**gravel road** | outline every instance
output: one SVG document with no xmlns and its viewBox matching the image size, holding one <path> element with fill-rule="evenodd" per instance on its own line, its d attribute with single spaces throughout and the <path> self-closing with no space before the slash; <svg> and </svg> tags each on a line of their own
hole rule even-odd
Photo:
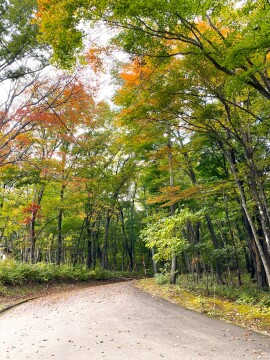
<svg viewBox="0 0 270 360">
<path fill-rule="evenodd" d="M 160 299 L 143 293 L 128 282 L 92 287 L 37 299 L 21 305 L 0 315 L 0 359 L 23 360 L 51 359 L 62 360 L 157 360 L 161 359 L 172 360 L 192 360 L 203 359 L 207 360 L 232 359 L 270 359 L 270 338 L 253 333 L 239 327 L 192 312 Z"/>
</svg>

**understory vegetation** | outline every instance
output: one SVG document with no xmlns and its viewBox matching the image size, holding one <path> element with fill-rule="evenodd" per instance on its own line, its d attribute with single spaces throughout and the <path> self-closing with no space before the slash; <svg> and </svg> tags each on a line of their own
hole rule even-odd
<svg viewBox="0 0 270 360">
<path fill-rule="evenodd" d="M 237 282 L 237 278 L 232 279 L 235 281 L 230 282 L 225 285 L 217 284 L 215 280 L 214 281 L 204 278 L 198 283 L 194 282 L 193 280 L 186 276 L 181 275 L 177 280 L 176 284 L 180 289 L 184 289 L 190 291 L 199 296 L 206 296 L 219 298 L 227 300 L 231 300 L 238 304 L 255 305 L 262 308 L 270 308 L 270 299 L 268 290 L 261 290 L 257 288 L 256 284 L 251 282 L 247 276 L 244 277 L 242 286 L 240 287 L 235 285 Z M 169 285 L 169 274 L 166 275 L 162 274 L 158 274 L 155 278 L 156 284 L 161 285 Z"/>
<path fill-rule="evenodd" d="M 137 278 L 141 274 L 133 274 L 129 272 L 112 272 L 97 267 L 95 270 L 90 270 L 85 267 L 81 267 L 73 268 L 66 265 L 56 266 L 50 264 L 40 263 L 34 264 L 20 263 L 13 261 L 4 261 L 0 263 L 0 295 L 5 292 L 5 286 L 12 286 L 28 284 L 57 282 L 61 283 L 68 282 L 72 282 L 76 281 L 81 282 L 92 280 L 111 280 L 132 279 L 133 276 Z"/>
</svg>

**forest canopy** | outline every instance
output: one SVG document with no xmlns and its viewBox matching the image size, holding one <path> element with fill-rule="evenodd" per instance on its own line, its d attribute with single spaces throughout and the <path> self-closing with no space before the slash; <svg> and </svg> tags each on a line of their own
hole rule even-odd
<svg viewBox="0 0 270 360">
<path fill-rule="evenodd" d="M 116 270 L 171 271 L 170 283 L 175 283 L 178 274 L 190 274 L 198 280 L 209 273 L 220 284 L 237 281 L 240 286 L 248 275 L 260 288 L 270 286 L 269 141 L 270 111 L 270 3 L 265 0 L 252 1 L 174 0 L 131 1 L 45 0 L 19 2 L 28 11 L 17 13 L 19 4 L 14 0 L 1 5 L 0 30 L 5 41 L 0 43 L 0 75 L 11 84 L 7 99 L 3 100 L 1 111 L 0 171 L 1 193 L 0 234 L 3 246 L 11 249 L 14 257 L 26 262 L 42 261 L 55 263 L 82 264 L 90 268 L 97 266 Z M 114 84 L 114 94 L 110 101 L 98 100 L 105 88 L 102 84 L 108 77 Z M 110 40 L 108 45 L 95 38 L 97 33 L 103 34 L 105 28 Z M 17 24 L 13 35 L 6 35 L 7 23 Z M 44 76 L 45 69 L 54 66 L 50 76 Z M 122 58 L 114 56 L 117 52 L 123 54 Z"/>
</svg>

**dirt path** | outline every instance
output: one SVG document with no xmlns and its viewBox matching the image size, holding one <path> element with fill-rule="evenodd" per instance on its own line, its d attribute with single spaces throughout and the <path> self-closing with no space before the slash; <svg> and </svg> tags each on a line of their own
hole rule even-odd
<svg viewBox="0 0 270 360">
<path fill-rule="evenodd" d="M 0 315 L 0 359 L 24 360 L 28 359 L 85 360 L 100 360 L 104 359 L 115 360 L 156 360 L 164 358 L 168 360 L 215 359 L 270 359 L 270 338 L 261 336 L 243 329 L 178 307 L 161 299 L 152 297 L 133 287 L 131 283 L 119 283 L 78 290 L 71 293 L 53 295 L 26 303 Z"/>
</svg>

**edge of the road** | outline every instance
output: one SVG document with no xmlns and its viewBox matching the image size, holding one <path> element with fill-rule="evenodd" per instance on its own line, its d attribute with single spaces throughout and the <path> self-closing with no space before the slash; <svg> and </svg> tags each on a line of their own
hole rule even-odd
<svg viewBox="0 0 270 360">
<path fill-rule="evenodd" d="M 162 296 L 162 294 L 158 294 L 153 293 L 148 289 L 142 288 L 138 286 L 133 282 L 132 286 L 136 288 L 137 290 L 143 294 L 145 294 L 152 297 L 152 298 L 161 299 L 165 302 L 169 303 L 175 306 L 175 307 L 179 307 L 193 313 L 201 314 L 203 316 L 230 324 L 231 325 L 237 326 L 247 331 L 256 333 L 265 337 L 270 338 L 270 333 L 265 332 L 258 329 L 248 327 L 244 325 L 216 316 L 212 316 L 208 314 L 205 312 L 194 309 L 189 308 L 177 303 L 176 302 L 172 300 Z"/>
<path fill-rule="evenodd" d="M 120 279 L 109 282 L 111 281 L 93 283 L 89 284 L 84 284 L 84 286 L 80 286 L 72 288 L 68 288 L 63 291 L 63 290 L 52 289 L 52 291 L 43 293 L 20 300 L 11 304 L 5 306 L 0 309 L 0 315 L 10 310 L 23 304 L 37 299 L 44 298 L 58 294 L 64 293 L 70 293 L 76 291 L 81 291 L 93 287 L 97 287 L 116 284 L 117 283 L 127 283 L 134 288 L 140 293 L 156 299 L 157 300 L 161 300 L 174 306 L 182 308 L 190 312 L 201 314 L 203 316 L 221 321 L 229 324 L 234 325 L 247 330 L 261 335 L 270 338 L 270 334 L 260 330 L 248 327 L 220 317 L 210 315 L 201 311 L 195 309 L 191 309 L 182 305 L 176 303 L 176 302 L 162 296 L 162 294 L 156 294 L 144 288 L 139 287 L 137 284 L 138 280 L 136 279 Z"/>
<path fill-rule="evenodd" d="M 42 295 L 38 296 L 32 297 L 25 299 L 24 299 L 10 305 L 5 306 L 0 309 L 0 314 L 5 312 L 22 304 L 38 298 L 42 297 Z"/>
<path fill-rule="evenodd" d="M 88 283 L 81 283 L 69 284 L 71 283 L 61 284 L 68 286 L 61 289 L 52 286 L 48 292 L 48 288 L 49 290 L 48 284 L 44 287 L 42 291 L 33 296 L 24 297 L 18 300 L 7 304 L 0 307 L 0 314 L 5 312 L 18 306 L 33 300 L 47 297 L 52 296 L 63 293 L 69 293 L 86 289 L 93 287 L 105 286 L 117 283 L 136 281 L 136 279 L 130 278 L 115 278 L 117 279 L 104 280 L 92 281 Z M 71 284 L 74 287 L 70 287 Z"/>
</svg>

